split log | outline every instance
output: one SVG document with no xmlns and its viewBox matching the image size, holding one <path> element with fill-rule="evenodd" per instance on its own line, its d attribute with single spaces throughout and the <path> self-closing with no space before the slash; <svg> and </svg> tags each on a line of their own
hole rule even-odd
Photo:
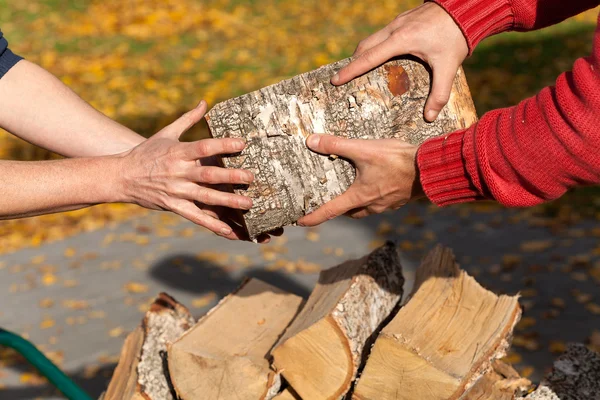
<svg viewBox="0 0 600 400">
<path fill-rule="evenodd" d="M 363 356 L 363 350 L 367 342 L 398 304 L 402 295 L 403 279 L 398 251 L 393 243 L 388 243 L 367 256 L 321 272 L 316 286 L 302 311 L 287 330 L 277 346 L 272 351 L 274 368 L 281 373 L 301 398 L 313 400 L 342 398 L 350 388 L 355 378 Z"/>
<path fill-rule="evenodd" d="M 182 400 L 209 399 L 221 400 L 234 399 L 260 400 L 270 399 L 278 393 L 280 386 L 280 375 L 270 368 L 267 358 L 268 353 L 297 313 L 302 303 L 302 299 L 256 279 L 247 280 L 236 292 L 225 298 L 184 335 L 170 346 L 168 352 L 168 365 L 172 382 L 176 392 Z"/>
<path fill-rule="evenodd" d="M 531 388 L 532 384 L 529 380 L 520 376 L 517 371 L 513 369 L 510 365 L 506 364 L 499 360 L 495 360 L 492 364 L 492 368 L 481 377 L 468 391 L 464 396 L 464 400 L 512 400 L 517 396 L 524 394 Z"/>
<path fill-rule="evenodd" d="M 353 399 L 362 400 L 464 399 L 466 393 L 491 367 L 491 362 L 503 356 L 509 345 L 512 331 L 521 314 L 517 296 L 498 296 L 483 288 L 470 276 L 458 268 L 451 250 L 438 246 L 428 254 L 416 272 L 415 287 L 409 300 L 400 310 L 389 324 L 382 329 L 372 349 L 365 367 L 354 389 Z"/>
<path fill-rule="evenodd" d="M 141 326 L 129 335 L 121 352 L 121 357 L 113 375 L 105 396 L 104 400 L 174 400 L 166 366 L 166 346 L 168 342 L 174 341 L 193 325 L 195 321 L 187 309 L 166 293 L 160 293 L 147 312 Z"/>
<path fill-rule="evenodd" d="M 137 368 L 142 348 L 144 333 L 142 327 L 138 327 L 128 335 L 122 348 L 118 363 L 116 367 L 106 392 L 102 400 L 121 400 L 125 399 L 132 400 L 145 400 L 139 391 Z"/>
<path fill-rule="evenodd" d="M 255 181 L 248 187 L 236 187 L 235 192 L 252 197 L 255 206 L 244 214 L 244 222 L 251 238 L 276 228 L 293 224 L 299 219 L 345 191 L 354 180 L 355 170 L 347 160 L 318 155 L 310 151 L 305 145 L 306 136 L 313 133 L 331 134 L 349 138 L 377 139 L 382 138 L 397 138 L 417 145 L 429 138 L 470 126 L 477 118 L 463 70 L 459 70 L 453 85 L 449 101 L 434 123 L 426 123 L 423 117 L 423 107 L 430 89 L 430 73 L 421 62 L 410 58 L 402 58 L 393 60 L 345 85 L 337 87 L 330 84 L 330 78 L 350 60 L 346 59 L 248 94 L 215 105 L 206 117 L 213 138 L 240 137 L 247 140 L 247 148 L 239 155 L 223 157 L 225 167 L 247 169 L 255 173 Z"/>
<path fill-rule="evenodd" d="M 289 386 L 273 398 L 273 400 L 302 400 Z"/>
<path fill-rule="evenodd" d="M 569 344 L 566 351 L 554 362 L 553 370 L 548 375 L 542 382 L 539 388 L 524 399 L 528 400 L 581 400 L 583 399 L 596 400 L 600 399 L 600 355 L 582 344 Z"/>
</svg>

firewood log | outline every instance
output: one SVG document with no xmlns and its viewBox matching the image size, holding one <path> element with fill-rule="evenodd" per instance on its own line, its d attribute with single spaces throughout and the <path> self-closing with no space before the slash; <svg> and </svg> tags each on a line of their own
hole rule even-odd
<svg viewBox="0 0 600 400">
<path fill-rule="evenodd" d="M 247 280 L 236 292 L 225 298 L 184 335 L 170 346 L 168 352 L 168 364 L 171 380 L 178 395 L 182 400 L 211 399 L 218 400 L 255 400 L 272 399 L 280 390 L 280 375 L 271 369 L 267 357 L 268 353 L 297 313 L 302 303 L 302 299 L 256 279 Z"/>
<path fill-rule="evenodd" d="M 274 366 L 285 378 L 301 398 L 313 400 L 342 398 L 350 388 L 355 377 L 363 356 L 363 350 L 367 342 L 398 304 L 402 295 L 403 279 L 398 251 L 395 245 L 389 243 L 360 259 L 346 262 L 338 266 L 321 272 L 318 282 L 303 309 L 272 352 Z"/>
<path fill-rule="evenodd" d="M 477 118 L 463 70 L 459 69 L 453 85 L 449 101 L 434 123 L 427 123 L 423 117 L 423 108 L 430 89 L 430 73 L 422 63 L 411 58 L 398 58 L 342 86 L 336 87 L 330 84 L 330 77 L 349 62 L 349 58 L 233 99 L 215 105 L 206 117 L 211 134 L 215 138 L 238 137 L 246 139 L 247 147 L 241 154 L 222 158 L 225 167 L 248 169 L 255 174 L 255 181 L 248 187 L 237 187 L 234 192 L 250 196 L 254 201 L 254 207 L 244 214 L 243 218 L 250 237 L 254 238 L 261 233 L 294 223 L 301 217 L 342 193 L 351 185 L 355 177 L 355 170 L 348 160 L 315 154 L 306 148 L 305 139 L 309 134 L 318 133 L 365 139 L 397 138 L 416 145 L 432 137 L 470 126 Z"/>
<path fill-rule="evenodd" d="M 437 246 L 424 260 L 417 270 L 414 288 L 409 300 L 382 330 L 375 342 L 363 371 L 354 389 L 353 400 L 404 400 L 423 399 L 434 400 L 465 399 L 468 391 L 490 368 L 493 361 L 503 356 L 509 345 L 512 332 L 521 315 L 517 296 L 498 296 L 483 288 L 464 271 L 459 270 L 451 250 Z"/>
</svg>

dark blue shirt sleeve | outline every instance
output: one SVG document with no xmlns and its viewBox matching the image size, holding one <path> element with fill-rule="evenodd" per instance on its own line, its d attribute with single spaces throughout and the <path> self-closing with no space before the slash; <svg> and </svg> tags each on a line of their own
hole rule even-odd
<svg viewBox="0 0 600 400">
<path fill-rule="evenodd" d="M 16 63 L 23 58 L 14 54 L 8 47 L 8 42 L 4 37 L 2 32 L 0 30 L 0 78 L 2 78 Z"/>
</svg>

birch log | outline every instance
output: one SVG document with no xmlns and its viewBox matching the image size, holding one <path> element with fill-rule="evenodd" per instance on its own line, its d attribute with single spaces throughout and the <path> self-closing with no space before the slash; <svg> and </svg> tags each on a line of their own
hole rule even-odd
<svg viewBox="0 0 600 400">
<path fill-rule="evenodd" d="M 333 268 L 321 272 L 318 282 L 302 311 L 286 331 L 279 343 L 272 352 L 273 364 L 302 399 L 318 400 L 325 399 L 340 399 L 346 394 L 355 378 L 363 357 L 363 350 L 367 342 L 394 309 L 401 299 L 404 280 L 402 274 L 398 251 L 393 243 L 388 243 L 362 259 L 347 262 Z"/>
<path fill-rule="evenodd" d="M 255 279 L 247 280 L 236 292 L 225 298 L 184 335 L 168 348 L 168 365 L 172 383 L 179 397 L 183 400 L 209 399 L 213 400 L 270 400 L 278 393 L 280 386 L 280 375 L 271 369 L 267 357 L 268 353 L 298 312 L 303 299 Z"/>
<path fill-rule="evenodd" d="M 175 340 L 195 323 L 187 308 L 165 293 L 160 293 L 150 307 L 139 327 L 128 336 L 123 347 L 119 361 L 103 400 L 174 400 L 166 364 L 166 344 Z"/>
<path fill-rule="evenodd" d="M 355 170 L 347 160 L 314 154 L 305 147 L 305 138 L 312 133 L 330 134 L 350 138 L 397 138 L 417 145 L 429 138 L 470 126 L 476 121 L 476 114 L 463 70 L 459 70 L 453 85 L 449 101 L 434 123 L 425 123 L 422 110 L 430 88 L 430 74 L 422 63 L 408 58 L 393 60 L 345 85 L 337 87 L 330 84 L 329 79 L 350 60 L 346 59 L 248 94 L 215 105 L 206 117 L 211 134 L 216 138 L 239 137 L 247 139 L 247 148 L 239 155 L 222 158 L 225 167 L 248 169 L 255 174 L 255 182 L 248 187 L 236 187 L 235 192 L 254 198 L 254 207 L 244 214 L 244 221 L 250 237 L 254 238 L 261 233 L 294 223 L 301 217 L 344 192 L 354 180 Z"/>
<path fill-rule="evenodd" d="M 497 296 L 481 287 L 474 279 L 458 268 L 451 250 L 437 246 L 425 259 L 416 271 L 415 286 L 410 298 L 389 324 L 382 329 L 371 351 L 364 369 L 354 389 L 352 398 L 356 400 L 406 400 L 423 399 L 432 400 L 465 399 L 469 389 L 484 375 L 489 371 L 494 360 L 503 356 L 509 344 L 513 328 L 521 316 L 517 296 Z"/>
</svg>

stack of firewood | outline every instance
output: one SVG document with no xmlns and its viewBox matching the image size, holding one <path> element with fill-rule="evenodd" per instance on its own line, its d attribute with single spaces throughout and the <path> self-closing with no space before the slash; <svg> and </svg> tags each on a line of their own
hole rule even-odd
<svg viewBox="0 0 600 400">
<path fill-rule="evenodd" d="M 451 250 L 438 246 L 429 253 L 417 270 L 414 287 L 403 302 L 403 278 L 399 254 L 395 245 L 389 243 L 360 259 L 349 261 L 321 272 L 316 286 L 307 300 L 255 279 L 246 280 L 235 292 L 226 297 L 196 323 L 186 308 L 164 293 L 158 297 L 147 313 L 141 326 L 127 337 L 117 369 L 103 399 L 178 399 L 311 399 L 509 399 L 526 393 L 531 383 L 500 361 L 509 346 L 512 332 L 521 315 L 517 296 L 496 295 L 480 286 L 474 278 L 458 268 Z"/>
</svg>

